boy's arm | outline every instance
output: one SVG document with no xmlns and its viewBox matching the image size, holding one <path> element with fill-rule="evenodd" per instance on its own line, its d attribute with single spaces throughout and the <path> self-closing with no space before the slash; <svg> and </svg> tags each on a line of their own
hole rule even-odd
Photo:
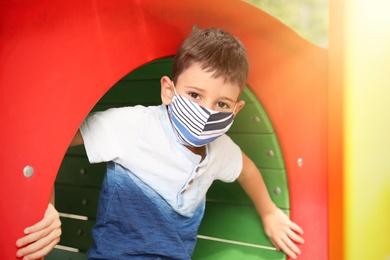
<svg viewBox="0 0 390 260">
<path fill-rule="evenodd" d="M 69 146 L 73 146 L 82 145 L 84 143 L 80 130 L 78 129 L 71 142 Z"/>
<path fill-rule="evenodd" d="M 265 232 L 274 246 L 279 250 L 283 251 L 290 257 L 295 259 L 301 252 L 294 242 L 303 243 L 304 241 L 300 235 L 304 233 L 298 225 L 293 222 L 274 204 L 269 195 L 266 187 L 259 170 L 253 162 L 242 152 L 243 160 L 243 166 L 242 171 L 238 179 L 238 181 L 244 190 L 252 200 L 258 213 L 261 218 Z"/>
<path fill-rule="evenodd" d="M 26 228 L 24 232 L 25 236 L 17 240 L 16 245 L 18 248 L 17 257 L 23 257 L 23 259 L 39 259 L 48 254 L 60 240 L 61 232 L 61 223 L 58 211 L 54 207 L 54 189 L 53 189 L 48 207 L 42 220 L 32 226 Z M 69 146 L 74 146 L 83 144 L 83 139 L 81 135 L 80 130 L 78 130 L 72 140 Z"/>
</svg>

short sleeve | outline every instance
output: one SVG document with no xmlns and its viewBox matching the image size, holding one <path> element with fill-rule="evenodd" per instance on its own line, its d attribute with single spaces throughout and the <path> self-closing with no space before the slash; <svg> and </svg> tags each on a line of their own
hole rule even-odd
<svg viewBox="0 0 390 260">
<path fill-rule="evenodd" d="M 136 142 L 139 128 L 142 123 L 142 108 L 132 107 L 125 107 L 123 108 L 114 108 L 101 112 L 91 113 L 84 121 L 80 127 L 80 131 L 83 138 L 86 152 L 90 163 L 95 163 L 113 161 L 120 157 L 123 151 L 131 152 L 132 143 Z"/>
<path fill-rule="evenodd" d="M 242 154 L 241 150 L 238 145 L 233 142 L 230 137 L 226 135 L 223 135 L 210 144 L 210 147 L 213 151 L 213 163 L 216 166 L 214 179 L 220 180 L 224 182 L 232 182 L 236 180 L 239 176 L 242 170 L 243 165 L 242 158 Z"/>
</svg>

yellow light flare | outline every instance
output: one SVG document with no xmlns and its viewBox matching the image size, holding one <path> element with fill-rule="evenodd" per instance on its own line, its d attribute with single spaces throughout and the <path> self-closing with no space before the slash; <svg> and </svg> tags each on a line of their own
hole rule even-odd
<svg viewBox="0 0 390 260">
<path fill-rule="evenodd" d="M 344 192 L 345 198 L 344 232 L 345 236 L 345 259 L 390 259 L 390 242 L 389 238 L 390 230 L 390 12 L 390 0 L 348 0 L 346 7 L 345 70 L 345 125 L 344 129 L 345 145 L 345 188 Z"/>
</svg>

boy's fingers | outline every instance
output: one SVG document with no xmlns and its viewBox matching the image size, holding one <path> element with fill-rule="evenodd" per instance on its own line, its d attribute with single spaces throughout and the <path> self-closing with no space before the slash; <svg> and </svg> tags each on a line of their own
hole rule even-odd
<svg viewBox="0 0 390 260">
<path fill-rule="evenodd" d="M 53 222 L 52 222 L 48 225 L 44 225 L 43 228 L 38 228 L 37 231 L 34 231 L 36 227 L 36 225 L 31 229 L 29 234 L 24 237 L 17 240 L 16 245 L 19 248 L 32 243 L 41 239 L 45 239 L 46 235 L 53 239 L 53 235 L 61 234 L 61 228 L 60 230 L 61 225 L 61 221 L 57 220 Z"/>
<path fill-rule="evenodd" d="M 290 256 L 290 257 L 295 259 L 298 256 L 296 255 L 300 255 L 301 253 L 300 249 L 295 245 L 293 241 L 292 241 L 287 237 L 283 239 L 283 244 L 284 244 L 286 249 L 285 253 Z"/>
<path fill-rule="evenodd" d="M 41 233 L 40 235 L 36 233 L 28 238 L 28 239 L 36 242 L 31 242 L 31 244 L 28 243 L 24 244 L 28 246 L 22 248 L 17 251 L 17 257 L 28 256 L 29 256 L 29 259 L 37 259 L 47 254 L 60 240 L 61 230 L 57 229 L 47 235 L 42 236 L 42 232 L 38 232 Z M 36 238 L 41 236 L 42 238 L 42 239 L 37 240 Z"/>
<path fill-rule="evenodd" d="M 26 228 L 24 231 L 25 234 L 29 234 L 46 228 L 50 226 L 55 221 L 58 219 L 58 214 L 53 205 L 49 203 L 44 215 L 44 217 L 42 220 L 35 224 L 31 226 Z"/>
<path fill-rule="evenodd" d="M 45 231 L 38 231 L 40 232 L 35 232 L 28 235 L 22 238 L 17 240 L 16 245 L 18 247 L 22 247 L 32 243 L 45 236 Z"/>
<path fill-rule="evenodd" d="M 52 224 L 53 220 L 44 218 L 42 220 L 35 224 L 26 228 L 24 231 L 25 234 L 27 235 L 47 228 Z"/>
<path fill-rule="evenodd" d="M 288 236 L 292 241 L 302 244 L 304 243 L 304 239 L 296 233 L 294 231 L 290 230 L 288 233 Z"/>
<path fill-rule="evenodd" d="M 294 259 L 296 259 L 297 255 L 282 241 L 280 243 L 280 247 L 282 251 L 290 257 Z"/>
<path fill-rule="evenodd" d="M 295 223 L 291 221 L 290 224 L 290 228 L 296 232 L 302 235 L 303 233 L 303 229 Z"/>
<path fill-rule="evenodd" d="M 40 248 L 39 246 L 35 245 L 30 246 L 19 250 L 17 253 L 17 257 L 23 257 L 23 259 L 28 259 L 30 260 L 35 259 L 39 259 L 47 255 L 54 247 L 59 241 L 59 237 L 58 239 L 54 240 L 49 244 Z"/>
</svg>

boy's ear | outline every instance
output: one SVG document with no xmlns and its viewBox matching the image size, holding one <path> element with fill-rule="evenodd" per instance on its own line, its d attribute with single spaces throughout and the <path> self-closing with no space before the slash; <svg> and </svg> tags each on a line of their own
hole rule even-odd
<svg viewBox="0 0 390 260">
<path fill-rule="evenodd" d="M 172 82 L 170 78 L 166 76 L 163 76 L 160 81 L 161 87 L 161 98 L 164 105 L 169 105 L 174 95 L 174 92 Z"/>
<path fill-rule="evenodd" d="M 245 105 L 245 101 L 241 100 L 239 101 L 238 101 L 235 109 L 234 116 L 235 117 L 238 113 L 244 106 Z"/>
</svg>

